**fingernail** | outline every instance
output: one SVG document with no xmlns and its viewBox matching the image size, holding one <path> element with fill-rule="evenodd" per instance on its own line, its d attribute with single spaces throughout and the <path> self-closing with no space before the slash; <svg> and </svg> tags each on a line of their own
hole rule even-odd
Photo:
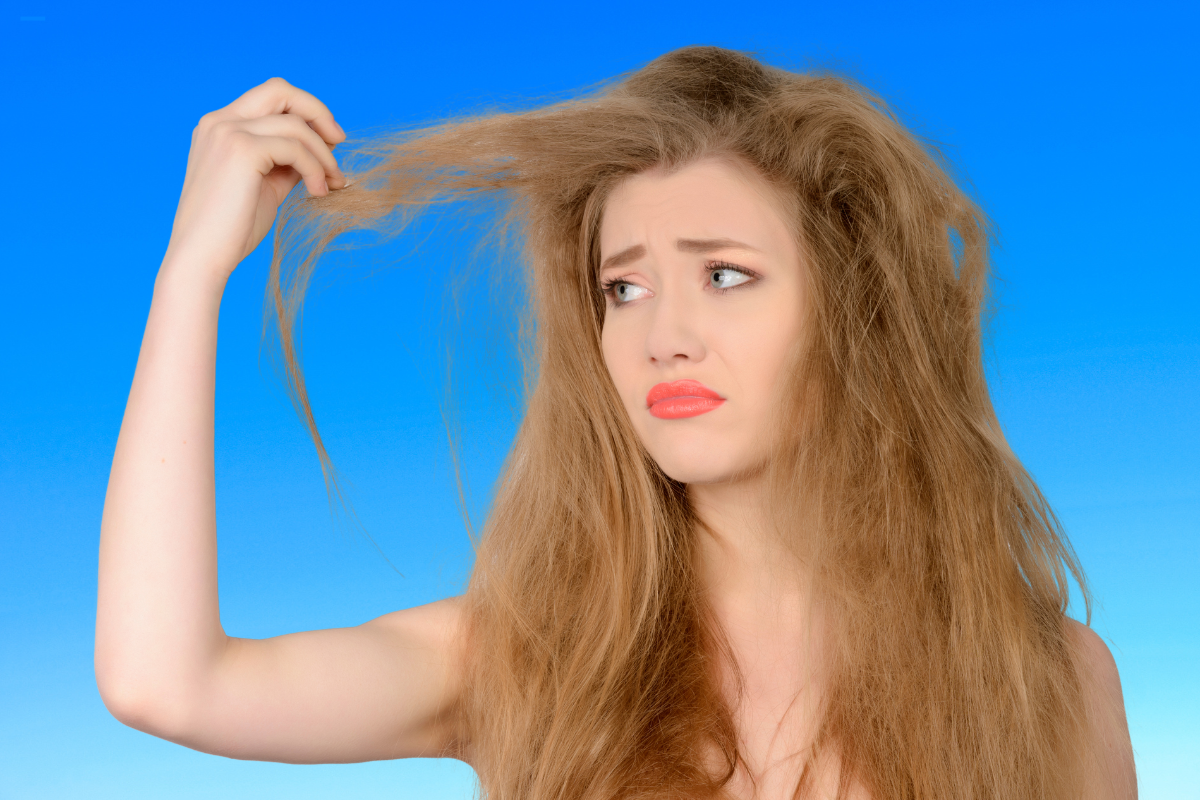
<svg viewBox="0 0 1200 800">
<path fill-rule="evenodd" d="M 334 120 L 335 126 L 340 134 L 345 138 L 346 134 L 344 130 L 336 120 Z"/>
</svg>

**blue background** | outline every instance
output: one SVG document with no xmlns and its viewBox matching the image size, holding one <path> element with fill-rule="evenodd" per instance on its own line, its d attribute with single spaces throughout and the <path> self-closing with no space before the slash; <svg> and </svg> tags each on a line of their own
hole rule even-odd
<svg viewBox="0 0 1200 800">
<path fill-rule="evenodd" d="M 19 0 L 4 3 L 0 27 L 3 187 L 0 203 L 0 798 L 469 797 L 472 773 L 458 762 L 415 761 L 329 767 L 246 763 L 200 754 L 125 728 L 107 715 L 96 692 L 91 666 L 97 539 L 107 473 L 158 264 L 166 244 L 195 120 L 268 77 L 279 74 L 323 98 L 351 133 L 567 93 L 631 69 L 678 45 L 709 43 L 755 51 L 779 65 L 825 64 L 844 70 L 890 98 L 916 130 L 944 143 L 999 227 L 997 314 L 989 354 L 995 400 L 1010 439 L 1060 513 L 1094 585 L 1098 606 L 1093 625 L 1109 641 L 1121 671 L 1144 799 L 1200 799 L 1200 595 L 1195 574 L 1200 563 L 1200 350 L 1197 257 L 1196 19 L 1184 5 L 928 5 L 916 11 L 895 3 L 486 4 L 312 3 L 80 4 Z M 306 362 L 316 413 L 363 524 L 403 575 L 393 571 L 353 526 L 331 520 L 314 452 L 259 347 L 267 250 L 261 247 L 230 279 L 221 321 L 216 440 L 222 614 L 230 634 L 255 637 L 346 624 L 461 591 L 470 561 L 439 404 L 445 372 L 445 288 L 472 239 L 450 226 L 394 270 L 374 268 L 405 248 L 363 253 L 360 268 L 324 272 L 307 311 Z M 464 458 L 479 513 L 515 425 L 511 406 L 500 387 L 513 364 L 501 356 L 469 360 L 463 405 Z M 476 293 L 467 297 L 468 349 L 494 321 Z"/>
</svg>

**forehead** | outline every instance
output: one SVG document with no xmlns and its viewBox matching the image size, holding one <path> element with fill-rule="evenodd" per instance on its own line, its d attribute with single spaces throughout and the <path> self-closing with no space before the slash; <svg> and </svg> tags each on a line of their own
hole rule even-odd
<svg viewBox="0 0 1200 800">
<path fill-rule="evenodd" d="M 652 244 L 655 238 L 728 238 L 745 242 L 761 249 L 791 248 L 795 242 L 784 195 L 745 163 L 725 158 L 706 158 L 669 173 L 658 168 L 631 176 L 614 188 L 607 199 L 600 227 L 601 257 L 636 244 Z"/>
</svg>

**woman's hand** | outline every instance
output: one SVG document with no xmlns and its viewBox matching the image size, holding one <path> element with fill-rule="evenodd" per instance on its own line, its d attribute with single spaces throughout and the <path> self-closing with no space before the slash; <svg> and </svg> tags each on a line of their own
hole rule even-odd
<svg viewBox="0 0 1200 800">
<path fill-rule="evenodd" d="M 203 116 L 194 131 L 184 184 L 164 265 L 186 260 L 189 269 L 209 270 L 223 281 L 244 257 L 254 250 L 272 225 L 279 207 L 290 190 L 302 179 L 311 195 L 322 196 L 347 184 L 330 149 L 346 137 L 323 102 L 279 78 L 273 78 L 243 94 L 228 106 Z"/>
</svg>

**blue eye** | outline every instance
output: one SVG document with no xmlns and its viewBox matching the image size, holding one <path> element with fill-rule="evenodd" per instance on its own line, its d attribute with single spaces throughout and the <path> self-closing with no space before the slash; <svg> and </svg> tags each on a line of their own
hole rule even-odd
<svg viewBox="0 0 1200 800">
<path fill-rule="evenodd" d="M 610 281 L 606 281 L 603 286 L 604 294 L 611 298 L 615 305 L 623 305 L 642 298 L 649 294 L 649 290 L 639 285 L 615 279 Z"/>
<path fill-rule="evenodd" d="M 745 283 L 751 280 L 752 276 L 743 271 L 724 266 L 718 266 L 710 269 L 710 283 L 713 288 L 720 290 L 728 289 Z"/>
</svg>

